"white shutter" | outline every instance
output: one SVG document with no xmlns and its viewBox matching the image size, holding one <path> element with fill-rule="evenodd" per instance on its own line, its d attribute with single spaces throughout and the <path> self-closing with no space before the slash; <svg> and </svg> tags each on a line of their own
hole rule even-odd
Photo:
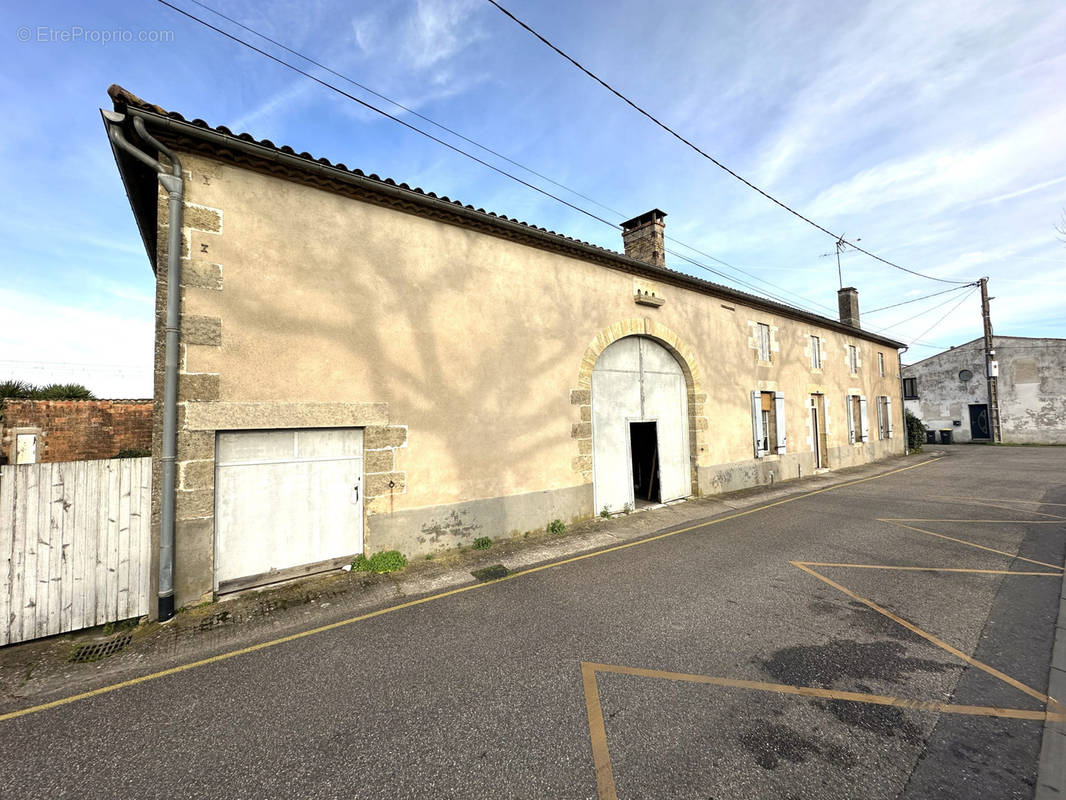
<svg viewBox="0 0 1066 800">
<path fill-rule="evenodd" d="M 786 451 L 785 403 L 783 394 L 778 391 L 775 395 L 775 410 L 777 437 L 777 453 L 783 455 Z"/>
<path fill-rule="evenodd" d="M 883 416 L 883 410 L 880 396 L 876 401 L 878 433 L 878 438 L 881 439 L 886 438 L 885 427 L 885 422 Z"/>
<path fill-rule="evenodd" d="M 885 397 L 885 403 L 886 409 L 888 438 L 893 438 L 894 431 L 892 413 L 892 405 L 890 397 Z"/>
<path fill-rule="evenodd" d="M 762 448 L 763 436 L 763 430 L 761 414 L 761 393 L 754 390 L 751 394 L 751 404 L 755 458 L 761 458 L 765 453 Z"/>
<path fill-rule="evenodd" d="M 862 437 L 862 441 L 865 442 L 869 440 L 868 418 L 867 411 L 867 401 L 864 396 L 860 396 L 860 416 Z"/>
<path fill-rule="evenodd" d="M 855 421 L 854 419 L 852 395 L 846 395 L 847 418 L 848 424 L 849 443 L 854 444 L 856 440 L 855 431 Z"/>
</svg>

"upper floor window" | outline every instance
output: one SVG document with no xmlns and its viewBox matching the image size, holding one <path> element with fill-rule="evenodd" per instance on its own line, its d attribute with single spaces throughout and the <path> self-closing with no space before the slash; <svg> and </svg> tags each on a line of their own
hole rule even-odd
<svg viewBox="0 0 1066 800">
<path fill-rule="evenodd" d="M 885 360 L 883 352 L 878 352 L 878 368 L 880 377 L 885 377 Z"/>
<path fill-rule="evenodd" d="M 904 399 L 918 399 L 917 386 L 917 380 L 913 377 L 903 379 L 903 393 Z"/>
<path fill-rule="evenodd" d="M 771 356 L 770 325 L 758 322 L 757 329 L 758 360 L 764 362 L 770 362 Z"/>
<path fill-rule="evenodd" d="M 855 345 L 848 345 L 848 364 L 850 373 L 855 374 L 859 371 L 858 353 Z"/>
<path fill-rule="evenodd" d="M 810 338 L 810 353 L 811 351 L 810 364 L 811 368 L 816 369 L 820 369 L 822 366 L 822 358 L 821 341 L 818 336 L 812 335 Z"/>
</svg>

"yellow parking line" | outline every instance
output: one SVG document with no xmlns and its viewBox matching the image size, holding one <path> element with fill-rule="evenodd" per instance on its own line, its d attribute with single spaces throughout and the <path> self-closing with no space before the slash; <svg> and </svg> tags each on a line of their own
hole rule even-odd
<svg viewBox="0 0 1066 800">
<path fill-rule="evenodd" d="M 969 715 L 1035 720 L 1066 721 L 1066 713 L 990 706 L 973 706 L 895 697 L 886 695 L 790 685 L 704 675 L 681 673 L 616 665 L 582 662 L 582 672 L 606 672 L 675 681 L 706 684 L 731 688 L 762 691 L 823 699 L 833 699 L 918 710 Z"/>
<path fill-rule="evenodd" d="M 731 678 L 674 672 L 600 663 L 581 662 L 581 670 L 597 784 L 598 800 L 617 800 L 617 792 L 610 756 L 605 723 L 596 677 L 597 672 L 620 674 L 648 678 L 702 684 L 729 688 L 871 704 L 921 711 L 1013 719 L 1058 722 L 1066 722 L 1066 710 L 1053 701 L 1056 711 L 965 705 L 927 701 L 866 693 L 807 687 Z"/>
<path fill-rule="evenodd" d="M 1021 556 L 1016 553 L 1000 550 L 982 545 L 966 540 L 904 524 L 900 522 L 886 519 L 879 519 L 878 521 L 886 522 L 907 529 L 969 546 L 1042 566 L 1058 570 L 1064 570 L 1061 566 Z"/>
<path fill-rule="evenodd" d="M 802 562 L 792 561 L 791 564 L 804 571 L 855 600 L 860 602 L 949 653 L 969 664 L 985 672 L 1047 705 L 1050 710 L 1054 705 L 1056 714 L 1064 708 L 1056 700 L 1026 685 L 1006 674 L 970 656 L 870 600 L 863 597 L 810 568 Z"/>
<path fill-rule="evenodd" d="M 1007 503 L 1015 503 L 1031 505 L 1040 505 L 1060 507 L 1066 507 L 1066 503 L 1055 503 L 1040 501 L 1013 499 L 989 498 L 975 498 L 958 496 L 942 495 L 933 495 L 932 498 L 974 501 L 980 503 L 994 502 Z"/>
<path fill-rule="evenodd" d="M 340 621 L 224 653 L 85 692 L 0 715 L 0 722 L 57 707 L 221 661 L 278 645 L 454 595 L 487 587 L 493 584 L 638 546 L 725 522 L 823 493 L 886 477 L 934 463 L 943 458 L 931 459 L 877 475 L 838 484 L 780 500 L 698 524 L 511 573 L 505 577 L 489 583 L 472 584 L 392 606 Z"/>
<path fill-rule="evenodd" d="M 927 517 L 889 516 L 879 520 L 879 522 L 888 523 L 995 523 L 999 525 L 1062 525 L 1065 517 L 1057 519 L 932 519 Z"/>
<path fill-rule="evenodd" d="M 583 687 L 586 700 L 586 706 L 599 800 L 617 800 L 617 794 L 606 736 L 606 731 L 595 673 L 597 665 L 582 662 L 581 667 Z"/>
<path fill-rule="evenodd" d="M 1049 576 L 1063 578 L 1062 572 L 1037 572 L 987 569 L 916 566 L 883 565 L 844 563 L 818 562 L 804 561 L 795 563 L 809 566 L 826 567 L 839 567 L 867 569 L 907 571 L 922 571 L 987 574 L 1019 576 Z"/>
</svg>

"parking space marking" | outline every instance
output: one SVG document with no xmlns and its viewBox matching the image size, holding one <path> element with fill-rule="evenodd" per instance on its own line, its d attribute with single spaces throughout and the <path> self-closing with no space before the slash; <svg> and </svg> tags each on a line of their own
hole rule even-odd
<svg viewBox="0 0 1066 800">
<path fill-rule="evenodd" d="M 892 522 L 932 522 L 955 523 L 983 523 L 1006 524 L 1036 524 L 1061 525 L 1066 518 L 1058 516 L 1056 520 L 1022 520 L 1000 519 L 966 519 L 944 518 L 879 518 L 879 521 Z M 1049 516 L 1056 516 L 1058 515 L 1046 515 Z"/>
<path fill-rule="evenodd" d="M 804 687 L 723 677 L 671 672 L 627 666 L 582 662 L 581 668 L 599 800 L 618 800 L 596 674 L 602 672 L 815 698 L 839 700 L 933 712 L 1062 723 L 1066 721 L 1066 705 L 995 668 L 976 659 L 892 612 L 816 571 L 813 567 L 980 574 L 1020 577 L 1063 577 L 1063 567 L 905 524 L 909 522 L 1032 524 L 1061 524 L 1066 517 L 1029 511 L 1025 512 L 1057 518 L 1053 520 L 974 520 L 878 518 L 882 522 L 1048 568 L 1055 571 L 1021 571 L 952 567 L 938 567 L 799 561 L 789 563 L 903 627 L 953 656 L 1022 692 L 1044 705 L 1043 711 L 1029 709 L 963 705 L 812 687 Z M 1012 512 L 1023 510 L 1001 507 Z"/>
<path fill-rule="evenodd" d="M 878 521 L 885 522 L 903 528 L 950 541 L 991 552 L 1011 558 L 1046 567 L 1053 569 L 1062 570 L 1060 566 L 1025 557 L 1017 554 L 982 545 L 966 540 L 927 530 L 888 519 L 878 519 Z"/>
<path fill-rule="evenodd" d="M 958 496 L 942 495 L 932 495 L 932 499 L 950 499 L 955 500 L 970 501 L 976 504 L 988 504 L 989 502 L 1010 503 L 1032 505 L 1039 505 L 1061 507 L 1066 507 L 1066 503 L 1055 503 L 1031 500 L 988 498 L 975 498 Z"/>
<path fill-rule="evenodd" d="M 1058 701 L 1034 689 L 993 667 L 974 658 L 872 601 L 858 594 L 809 567 L 804 562 L 792 561 L 791 564 L 804 571 L 835 589 L 870 608 L 954 656 L 1000 680 L 1047 705 L 1049 709 L 1055 708 L 1056 713 L 1066 710 Z"/>
<path fill-rule="evenodd" d="M 988 574 L 1022 576 L 1049 576 L 1063 578 L 1063 572 L 1035 572 L 987 569 L 920 566 L 911 566 L 868 564 L 817 562 L 806 561 L 801 563 L 811 566 L 826 567 L 840 567 L 866 569 L 909 571 L 925 571 Z"/>
</svg>

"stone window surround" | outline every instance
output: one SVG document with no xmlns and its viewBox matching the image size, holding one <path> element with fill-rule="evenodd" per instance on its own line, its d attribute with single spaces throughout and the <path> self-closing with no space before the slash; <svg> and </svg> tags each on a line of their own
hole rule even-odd
<svg viewBox="0 0 1066 800">
<path fill-rule="evenodd" d="M 593 369 L 599 356 L 609 345 L 622 338 L 630 336 L 644 336 L 665 347 L 679 363 L 685 378 L 688 400 L 691 495 L 698 494 L 698 464 L 700 455 L 707 452 L 708 419 L 705 415 L 706 394 L 703 388 L 702 372 L 698 364 L 693 348 L 674 331 L 650 318 L 630 318 L 615 323 L 599 332 L 587 347 L 580 364 L 576 386 L 569 391 L 570 404 L 579 408 L 579 421 L 571 424 L 571 438 L 575 440 L 577 451 L 571 462 L 572 469 L 579 474 L 584 484 L 593 483 L 591 423 L 591 382 Z"/>
</svg>

